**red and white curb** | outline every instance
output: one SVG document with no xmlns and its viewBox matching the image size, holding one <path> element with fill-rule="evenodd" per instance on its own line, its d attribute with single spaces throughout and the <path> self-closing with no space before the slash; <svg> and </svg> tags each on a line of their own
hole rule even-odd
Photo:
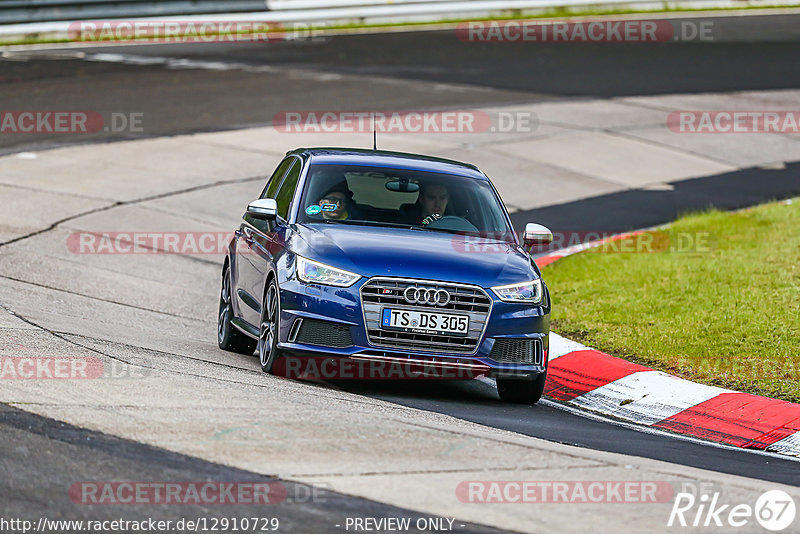
<svg viewBox="0 0 800 534">
<path fill-rule="evenodd" d="M 800 457 L 800 404 L 793 403 L 696 383 L 611 356 L 551 333 L 549 342 L 548 373 L 545 394 L 553 398 L 584 409 L 633 423 L 748 449 L 757 449 Z"/>
<path fill-rule="evenodd" d="M 548 372 L 545 394 L 570 405 L 632 423 L 747 449 L 754 449 L 800 457 L 800 404 L 793 403 L 696 383 L 606 354 L 551 332 L 549 341 Z M 535 260 L 540 267 L 602 242 L 568 248 Z M 613 239 L 620 239 L 633 234 L 624 234 Z"/>
</svg>

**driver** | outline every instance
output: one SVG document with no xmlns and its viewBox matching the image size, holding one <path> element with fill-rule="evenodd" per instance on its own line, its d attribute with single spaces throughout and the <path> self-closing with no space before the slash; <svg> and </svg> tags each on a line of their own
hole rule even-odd
<svg viewBox="0 0 800 534">
<path fill-rule="evenodd" d="M 430 184 L 420 183 L 419 195 L 416 203 L 404 206 L 403 215 L 410 223 L 426 225 L 444 216 L 447 210 L 450 197 L 449 190 L 445 185 L 439 184 Z"/>
<path fill-rule="evenodd" d="M 330 186 L 318 201 L 318 205 L 322 208 L 321 214 L 323 219 L 328 220 L 344 220 L 358 216 L 358 211 L 352 200 L 353 193 L 349 188 L 346 180 L 343 175 L 340 180 Z"/>
</svg>

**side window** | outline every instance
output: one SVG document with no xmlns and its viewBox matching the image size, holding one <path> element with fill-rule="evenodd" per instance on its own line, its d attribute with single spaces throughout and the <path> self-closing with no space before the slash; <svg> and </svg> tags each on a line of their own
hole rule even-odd
<svg viewBox="0 0 800 534">
<path fill-rule="evenodd" d="M 298 182 L 302 167 L 299 159 L 291 168 L 286 175 L 280 188 L 277 192 L 275 197 L 278 209 L 278 215 L 284 219 L 288 219 L 288 213 Z"/>
<path fill-rule="evenodd" d="M 275 193 L 279 186 L 285 173 L 290 166 L 297 158 L 292 157 L 288 157 L 281 162 L 281 163 L 273 173 L 260 197 L 261 199 L 266 198 L 275 198 Z"/>
</svg>

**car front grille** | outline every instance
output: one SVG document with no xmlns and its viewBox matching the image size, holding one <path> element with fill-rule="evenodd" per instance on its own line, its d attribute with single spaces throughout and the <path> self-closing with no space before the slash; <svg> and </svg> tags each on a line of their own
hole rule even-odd
<svg viewBox="0 0 800 534">
<path fill-rule="evenodd" d="M 543 364 L 543 347 L 541 339 L 512 339 L 500 338 L 495 340 L 494 344 L 490 353 L 489 358 L 501 363 Z"/>
<path fill-rule="evenodd" d="M 349 326 L 331 322 L 313 319 L 304 318 L 300 319 L 301 323 L 295 337 L 294 341 L 298 343 L 321 346 L 336 348 L 343 348 L 353 346 L 353 342 Z"/>
<path fill-rule="evenodd" d="M 373 278 L 361 287 L 361 297 L 368 340 L 373 346 L 435 352 L 470 353 L 475 351 L 485 328 L 493 301 L 481 287 L 463 284 L 447 283 L 432 281 L 389 278 Z M 399 310 L 427 311 L 447 312 L 469 316 L 469 331 L 466 336 L 452 336 L 394 331 L 381 329 L 380 318 L 382 309 L 387 307 Z M 407 287 L 442 289 L 449 293 L 450 299 L 446 306 L 410 304 L 405 300 L 404 293 Z"/>
</svg>

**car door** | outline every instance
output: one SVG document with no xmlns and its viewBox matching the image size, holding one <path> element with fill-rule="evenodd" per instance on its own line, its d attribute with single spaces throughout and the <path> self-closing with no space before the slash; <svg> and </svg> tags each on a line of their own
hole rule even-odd
<svg viewBox="0 0 800 534">
<path fill-rule="evenodd" d="M 261 198 L 274 198 L 278 206 L 278 215 L 275 222 L 270 222 L 245 215 L 241 227 L 242 236 L 245 248 L 244 261 L 240 262 L 240 278 L 242 290 L 239 296 L 243 304 L 243 319 L 253 325 L 259 325 L 263 293 L 267 271 L 276 256 L 282 252 L 286 237 L 288 213 L 302 169 L 302 159 L 292 155 L 288 168 L 277 186 L 268 185 Z"/>
<path fill-rule="evenodd" d="M 260 320 L 261 295 L 256 291 L 259 286 L 257 279 L 258 272 L 262 270 L 258 266 L 261 256 L 256 253 L 254 233 L 257 228 L 266 232 L 270 231 L 270 224 L 266 221 L 256 219 L 245 213 L 239 228 L 235 233 L 236 241 L 236 258 L 231 264 L 234 291 L 233 292 L 241 318 L 252 325 L 257 326 Z M 274 198 L 288 170 L 295 162 L 297 158 L 292 155 L 282 160 L 268 181 L 259 198 Z"/>
</svg>

